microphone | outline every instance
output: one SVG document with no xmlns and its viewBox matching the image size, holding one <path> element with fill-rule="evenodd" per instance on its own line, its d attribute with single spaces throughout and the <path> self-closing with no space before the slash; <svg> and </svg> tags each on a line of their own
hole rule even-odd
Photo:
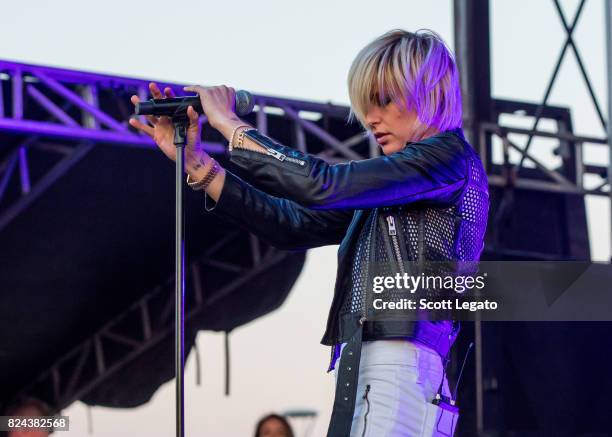
<svg viewBox="0 0 612 437">
<path fill-rule="evenodd" d="M 197 113 L 204 113 L 199 96 L 188 96 L 172 98 L 158 99 L 154 99 L 140 102 L 135 105 L 135 115 L 147 115 L 177 117 L 186 117 L 188 107 L 192 106 Z M 249 92 L 242 90 L 238 90 L 235 94 L 235 104 L 236 114 L 240 116 L 247 115 L 252 112 L 255 104 L 253 97 Z"/>
</svg>

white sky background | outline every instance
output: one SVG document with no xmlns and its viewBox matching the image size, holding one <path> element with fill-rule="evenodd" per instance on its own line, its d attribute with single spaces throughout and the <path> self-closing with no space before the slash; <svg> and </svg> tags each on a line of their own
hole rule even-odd
<svg viewBox="0 0 612 437">
<path fill-rule="evenodd" d="M 108 0 L 103 2 L 58 0 L 3 3 L 0 19 L 0 59 L 184 83 L 225 84 L 263 94 L 348 104 L 345 80 L 350 63 L 360 47 L 387 30 L 397 27 L 413 30 L 426 26 L 440 33 L 452 48 L 452 0 L 368 1 L 311 0 L 307 2 L 273 1 L 149 1 L 145 2 Z M 249 436 L 258 417 L 268 412 L 294 408 L 308 408 L 320 412 L 313 437 L 325 434 L 333 397 L 333 376 L 325 374 L 329 349 L 319 345 L 333 291 L 336 262 L 336 246 L 309 251 L 307 264 L 286 303 L 280 310 L 236 330 L 231 336 L 232 396 L 223 397 L 223 336 L 202 332 L 197 339 L 203 358 L 203 386 L 195 387 L 193 356 L 187 361 L 187 435 Z M 541 98 L 565 36 L 551 0 L 491 0 L 493 96 L 537 102 Z M 93 409 L 94 437 L 125 435 L 169 436 L 174 434 L 174 387 L 172 382 L 163 386 L 148 405 L 132 410 Z M 603 0 L 589 0 L 574 34 L 602 107 L 606 111 L 605 58 Z M 604 136 L 572 55 L 568 53 L 549 103 L 571 107 L 575 131 L 580 134 Z M 610 207 L 607 199 L 588 198 L 592 259 L 603 260 L 610 257 L 609 239 Z M 79 402 L 65 412 L 71 416 L 71 429 L 65 437 L 86 435 L 86 410 Z M 607 150 L 590 146 L 585 152 L 592 162 L 607 165 Z M 562 0 L 570 22 L 578 0 Z"/>
</svg>

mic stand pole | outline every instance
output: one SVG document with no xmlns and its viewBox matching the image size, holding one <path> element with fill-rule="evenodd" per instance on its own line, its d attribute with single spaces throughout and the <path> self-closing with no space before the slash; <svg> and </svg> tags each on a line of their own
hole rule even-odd
<svg viewBox="0 0 612 437">
<path fill-rule="evenodd" d="M 188 123 L 187 117 L 173 117 L 174 131 L 174 143 L 176 147 L 175 190 L 176 205 L 175 212 L 175 368 L 176 412 L 176 437 L 184 437 L 184 293 L 185 289 L 184 272 L 184 250 L 185 244 L 183 199 L 185 194 L 183 179 L 185 165 L 184 161 L 185 155 L 186 132 Z"/>
</svg>

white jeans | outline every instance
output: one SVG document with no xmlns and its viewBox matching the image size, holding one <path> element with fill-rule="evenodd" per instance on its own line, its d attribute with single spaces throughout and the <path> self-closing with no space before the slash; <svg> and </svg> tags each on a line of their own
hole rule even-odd
<svg viewBox="0 0 612 437">
<path fill-rule="evenodd" d="M 436 393 L 443 376 L 443 369 L 440 356 L 433 350 L 416 342 L 404 340 L 363 341 L 355 408 L 350 437 L 391 437 L 452 436 L 459 416 L 452 414 L 431 403 Z M 444 376 L 443 394 L 449 395 L 448 382 Z M 335 365 L 335 375 L 341 364 L 340 362 Z"/>
</svg>

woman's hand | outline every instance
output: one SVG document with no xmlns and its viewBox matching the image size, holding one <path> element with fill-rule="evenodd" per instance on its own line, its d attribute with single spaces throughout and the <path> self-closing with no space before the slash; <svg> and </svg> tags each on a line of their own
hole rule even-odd
<svg viewBox="0 0 612 437">
<path fill-rule="evenodd" d="M 130 125 L 140 130 L 152 138 L 160 148 L 170 159 L 175 160 L 176 153 L 176 149 L 173 142 L 174 138 L 174 129 L 171 118 L 165 116 L 161 117 L 147 115 L 146 118 L 150 125 L 143 123 L 137 118 L 133 118 L 129 120 Z M 158 99 L 174 97 L 174 94 L 170 88 L 164 89 L 165 97 L 161 92 L 155 83 L 150 83 L 149 88 L 153 98 Z M 139 96 L 133 95 L 130 101 L 135 105 L 140 102 Z"/>
<path fill-rule="evenodd" d="M 186 166 L 186 170 L 194 179 L 198 180 L 198 173 L 202 172 L 203 168 L 211 159 L 201 146 L 201 139 L 198 121 L 199 116 L 193 108 L 189 107 L 187 111 L 187 115 L 189 119 L 189 125 L 186 134 L 185 162 Z M 142 131 L 152 138 L 167 157 L 174 161 L 176 158 L 176 147 L 174 144 L 174 127 L 171 118 L 166 116 L 157 117 L 155 116 L 145 116 L 150 125 L 142 123 L 139 119 L 135 118 L 130 119 L 130 125 Z M 165 88 L 163 96 L 158 86 L 154 83 L 150 83 L 149 88 L 152 95 L 155 99 L 171 98 L 175 95 L 170 88 Z M 135 94 L 131 97 L 131 101 L 135 106 L 140 100 Z"/>
<path fill-rule="evenodd" d="M 190 106 L 187 111 L 189 122 L 186 134 L 185 161 L 185 170 L 194 180 L 199 181 L 205 177 L 213 166 L 214 160 L 202 149 L 199 122 L 199 114 Z M 142 131 L 152 138 L 167 157 L 174 161 L 176 157 L 176 147 L 174 143 L 174 127 L 171 119 L 166 117 L 145 116 L 151 125 L 145 124 L 136 118 L 130 119 L 130 125 Z M 217 202 L 224 187 L 225 177 L 225 171 L 222 167 L 206 189 L 206 193 Z M 173 98 L 174 94 L 170 88 L 165 88 L 163 95 L 155 83 L 150 83 L 149 88 L 154 99 Z M 135 95 L 130 98 L 134 106 L 141 100 Z"/>
<path fill-rule="evenodd" d="M 197 93 L 200 98 L 204 112 L 208 119 L 209 124 L 214 128 L 221 131 L 221 127 L 225 125 L 229 122 L 237 122 L 241 121 L 235 113 L 235 89 L 222 85 L 213 87 L 193 86 L 188 86 L 183 89 L 186 91 L 191 91 Z"/>
</svg>

